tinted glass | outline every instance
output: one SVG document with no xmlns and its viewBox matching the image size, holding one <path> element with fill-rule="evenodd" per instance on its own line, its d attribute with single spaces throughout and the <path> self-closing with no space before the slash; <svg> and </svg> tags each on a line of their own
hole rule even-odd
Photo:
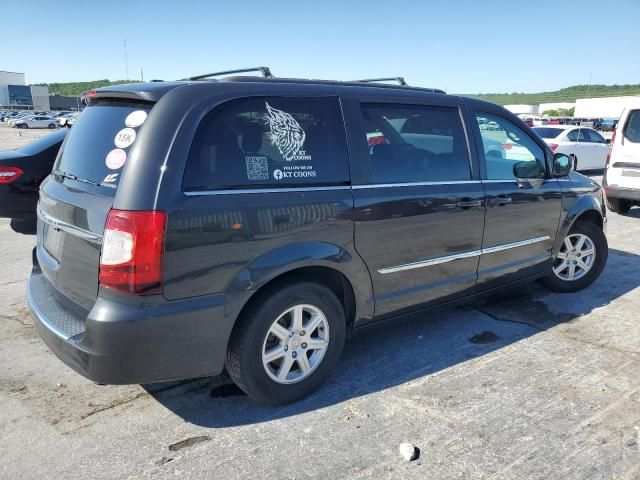
<svg viewBox="0 0 640 480">
<path fill-rule="evenodd" d="M 114 193 L 120 178 L 120 174 L 131 146 L 135 138 L 140 125 L 132 128 L 125 126 L 125 121 L 130 114 L 140 110 L 146 113 L 149 107 L 140 105 L 101 104 L 85 108 L 72 129 L 70 130 L 54 169 L 99 184 Z"/>
<path fill-rule="evenodd" d="M 624 129 L 624 137 L 630 141 L 634 143 L 640 143 L 640 110 L 632 110 L 627 119 Z"/>
<path fill-rule="evenodd" d="M 543 149 L 522 129 L 514 123 L 507 119 L 496 115 L 485 113 L 477 113 L 476 116 L 479 126 L 490 122 L 496 124 L 497 128 L 492 130 L 480 129 L 484 152 L 488 180 L 509 180 L 518 178 L 514 173 L 514 167 L 524 171 L 537 173 L 529 175 L 525 178 L 544 178 L 546 174 L 545 154 Z"/>
<path fill-rule="evenodd" d="M 555 138 L 561 134 L 565 130 L 563 129 L 547 127 L 536 127 L 532 129 L 542 138 L 547 139 L 551 139 Z"/>
<path fill-rule="evenodd" d="M 583 128 L 582 133 L 586 139 L 586 141 L 594 143 L 604 143 L 604 137 L 603 137 L 597 132 L 594 130 L 584 129 Z"/>
<path fill-rule="evenodd" d="M 571 131 L 567 134 L 567 137 L 570 141 L 575 142 L 583 142 L 587 140 L 582 132 L 582 129 L 576 129 Z"/>
<path fill-rule="evenodd" d="M 444 181 L 467 180 L 471 178 L 469 159 L 466 139 L 460 116 L 457 108 L 449 107 L 378 104 L 363 104 L 362 109 L 365 125 L 371 171 L 371 183 L 406 183 L 426 181 Z"/>
<path fill-rule="evenodd" d="M 347 184 L 349 180 L 348 161 L 344 128 L 337 98 L 254 97 L 230 102 L 215 109 L 205 117 L 198 129 L 191 148 L 183 181 L 184 190 L 197 190 L 295 186 L 310 185 L 334 185 Z"/>
</svg>

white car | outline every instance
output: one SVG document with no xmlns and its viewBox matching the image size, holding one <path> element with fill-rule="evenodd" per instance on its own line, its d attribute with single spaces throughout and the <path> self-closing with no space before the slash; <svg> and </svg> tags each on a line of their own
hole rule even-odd
<svg viewBox="0 0 640 480">
<path fill-rule="evenodd" d="M 28 117 L 15 121 L 12 126 L 15 128 L 45 128 L 54 129 L 58 127 L 58 122 L 55 118 L 47 116 L 40 116 L 36 115 L 34 116 Z"/>
<path fill-rule="evenodd" d="M 573 159 L 574 165 L 574 170 L 582 170 L 601 169 L 605 168 L 606 160 L 609 153 L 610 145 L 610 140 L 605 138 L 598 132 L 592 128 L 588 128 L 571 125 L 552 125 L 541 127 L 533 127 L 533 129 L 550 147 L 556 153 L 561 153 L 569 156 Z"/>
<path fill-rule="evenodd" d="M 608 206 L 611 211 L 625 214 L 631 206 L 640 204 L 640 100 L 635 106 L 627 107 L 623 112 L 613 137 L 611 149 L 603 179 L 603 185 Z"/>
</svg>

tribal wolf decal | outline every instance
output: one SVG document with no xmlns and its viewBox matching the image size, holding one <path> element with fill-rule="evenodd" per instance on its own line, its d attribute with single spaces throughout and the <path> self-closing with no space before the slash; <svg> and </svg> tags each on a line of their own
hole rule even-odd
<svg viewBox="0 0 640 480">
<path fill-rule="evenodd" d="M 268 136 L 272 144 L 277 147 L 281 155 L 288 161 L 292 161 L 302 148 L 306 139 L 306 135 L 300 124 L 290 114 L 272 107 L 265 101 L 267 112 L 265 115 L 265 123 L 269 126 L 270 130 Z"/>
</svg>

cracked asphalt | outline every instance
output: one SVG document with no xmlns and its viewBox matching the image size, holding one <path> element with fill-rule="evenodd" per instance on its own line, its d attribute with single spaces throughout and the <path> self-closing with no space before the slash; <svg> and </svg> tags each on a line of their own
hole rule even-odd
<svg viewBox="0 0 640 480">
<path fill-rule="evenodd" d="M 14 232 L 7 221 L 0 220 L 0 402 L 0 478 L 22 479 L 63 478 L 282 478 L 551 479 L 640 479 L 640 289 L 640 209 L 634 209 L 626 216 L 610 214 L 608 232 L 610 252 L 608 265 L 597 283 L 577 294 L 553 294 L 534 283 L 472 304 L 432 311 L 408 320 L 378 327 L 348 340 L 340 369 L 318 393 L 296 404 L 277 408 L 258 405 L 221 377 L 141 386 L 98 386 L 74 373 L 49 352 L 35 332 L 24 299 L 34 235 Z M 408 441 L 420 448 L 420 459 L 409 463 L 400 458 L 398 445 Z"/>
</svg>

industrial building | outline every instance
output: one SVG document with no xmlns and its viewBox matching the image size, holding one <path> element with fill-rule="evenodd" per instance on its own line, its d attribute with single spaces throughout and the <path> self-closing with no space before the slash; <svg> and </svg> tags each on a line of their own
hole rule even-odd
<svg viewBox="0 0 640 480">
<path fill-rule="evenodd" d="M 44 86 L 27 85 L 25 79 L 25 74 L 17 72 L 0 71 L 0 109 L 46 110 L 50 110 L 49 93 L 48 87 Z"/>
</svg>

